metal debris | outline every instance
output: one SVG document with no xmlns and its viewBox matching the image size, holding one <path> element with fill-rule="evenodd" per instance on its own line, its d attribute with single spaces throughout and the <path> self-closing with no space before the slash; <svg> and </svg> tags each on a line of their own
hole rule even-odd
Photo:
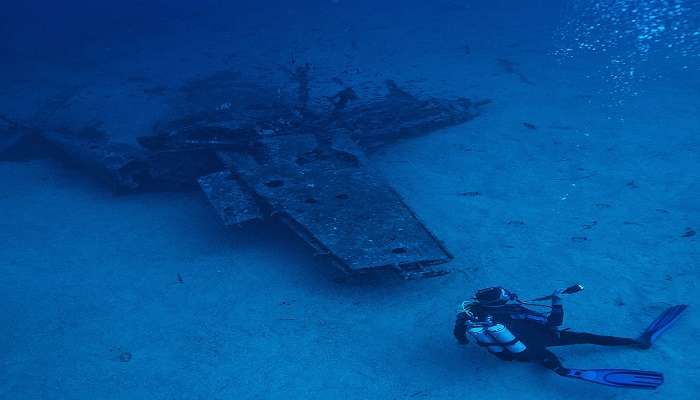
<svg viewBox="0 0 700 400">
<path fill-rule="evenodd" d="M 284 222 L 320 254 L 325 256 L 347 272 L 365 272 L 369 270 L 392 269 L 415 275 L 416 269 L 449 261 L 451 257 L 378 172 L 372 169 L 362 152 L 348 137 L 335 136 L 331 144 L 325 145 L 314 135 L 273 136 L 263 141 L 266 157 L 258 160 L 246 153 L 227 153 L 242 181 L 258 195 L 271 208 L 271 213 Z M 429 270 L 431 275 L 440 272 Z"/>
<path fill-rule="evenodd" d="M 348 273 L 391 269 L 408 278 L 439 275 L 445 272 L 432 266 L 451 260 L 451 256 L 367 159 L 365 153 L 404 138 L 463 123 L 477 116 L 480 108 L 489 102 L 460 99 L 417 98 L 391 81 L 386 82 L 386 96 L 364 99 L 348 86 L 335 96 L 327 97 L 323 106 L 310 97 L 309 67 L 303 67 L 290 74 L 299 86 L 296 98 L 242 80 L 238 74 L 221 73 L 209 78 L 190 82 L 183 90 L 178 117 L 157 125 L 153 135 L 139 138 L 140 147 L 111 141 L 96 129 L 68 132 L 25 128 L 4 117 L 0 130 L 0 159 L 47 145 L 55 156 L 101 177 L 118 193 L 155 190 L 189 190 L 198 184 L 224 224 L 230 226 L 267 218 L 280 219 L 320 254 Z"/>
<path fill-rule="evenodd" d="M 245 192 L 241 185 L 231 172 L 227 171 L 223 171 L 200 177 L 198 181 L 202 190 L 222 221 L 226 226 L 235 226 L 250 221 L 262 219 L 263 215 L 256 201 L 253 196 Z"/>
</svg>

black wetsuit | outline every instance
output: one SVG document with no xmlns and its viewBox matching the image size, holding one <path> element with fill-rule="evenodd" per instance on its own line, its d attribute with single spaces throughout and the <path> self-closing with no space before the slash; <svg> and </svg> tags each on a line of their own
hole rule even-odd
<svg viewBox="0 0 700 400">
<path fill-rule="evenodd" d="M 593 344 L 609 346 L 634 345 L 640 344 L 634 339 L 600 335 L 559 329 L 563 322 L 563 307 L 559 305 L 554 305 L 550 314 L 546 315 L 533 311 L 519 304 L 510 304 L 498 307 L 485 307 L 474 304 L 469 310 L 482 320 L 488 315 L 492 316 L 494 321 L 504 325 L 526 346 L 526 350 L 520 353 L 512 353 L 508 351 L 493 354 L 504 360 L 513 361 L 537 362 L 558 373 L 565 375 L 566 371 L 555 354 L 546 347 L 560 346 L 576 344 Z M 468 317 L 466 313 L 462 312 L 457 315 L 454 330 L 454 335 L 461 344 L 468 344 L 466 328 Z"/>
</svg>

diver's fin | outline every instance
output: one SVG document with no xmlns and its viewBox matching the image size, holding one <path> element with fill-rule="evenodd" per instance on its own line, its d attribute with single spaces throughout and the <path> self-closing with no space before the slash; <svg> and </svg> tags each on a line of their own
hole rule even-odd
<svg viewBox="0 0 700 400">
<path fill-rule="evenodd" d="M 676 321 L 687 307 L 687 305 L 675 305 L 666 310 L 650 324 L 638 339 L 639 346 L 645 349 L 650 348 L 653 343 L 667 330 L 668 330 L 674 321 Z"/>
<path fill-rule="evenodd" d="M 564 376 L 579 379 L 590 382 L 614 387 L 648 389 L 655 389 L 665 381 L 662 373 L 650 371 L 644 371 L 620 369 L 568 369 L 568 372 Z"/>
</svg>

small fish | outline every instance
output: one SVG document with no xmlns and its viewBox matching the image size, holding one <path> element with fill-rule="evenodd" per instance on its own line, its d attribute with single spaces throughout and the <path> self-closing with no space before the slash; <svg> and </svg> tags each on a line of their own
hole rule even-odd
<svg viewBox="0 0 700 400">
<path fill-rule="evenodd" d="M 531 123 L 527 122 L 523 122 L 522 125 L 528 129 L 532 130 L 536 130 L 537 128 L 537 126 Z"/>
<path fill-rule="evenodd" d="M 696 235 L 696 231 L 691 228 L 687 228 L 685 233 L 682 235 L 680 236 L 686 238 L 695 236 Z"/>
<path fill-rule="evenodd" d="M 584 224 L 582 227 L 582 229 L 587 230 L 591 229 L 597 225 L 597 221 L 593 221 L 589 224 Z"/>
<path fill-rule="evenodd" d="M 477 191 L 470 191 L 468 192 L 463 192 L 459 193 L 460 196 L 467 197 L 476 197 L 481 195 L 481 193 Z"/>
<path fill-rule="evenodd" d="M 532 84 L 528 77 L 521 72 L 517 69 L 518 63 L 511 60 L 499 58 L 497 61 L 502 70 L 506 73 L 515 75 L 519 78 L 521 82 L 528 84 Z"/>
<path fill-rule="evenodd" d="M 178 283 L 183 284 L 184 282 L 180 274 L 178 272 L 177 277 Z"/>
<path fill-rule="evenodd" d="M 633 221 L 624 221 L 623 224 L 626 225 L 643 226 L 643 224 Z"/>
</svg>

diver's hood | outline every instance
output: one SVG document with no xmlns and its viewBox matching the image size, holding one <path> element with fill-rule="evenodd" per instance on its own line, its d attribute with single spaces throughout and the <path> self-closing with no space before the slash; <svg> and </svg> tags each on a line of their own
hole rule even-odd
<svg viewBox="0 0 700 400">
<path fill-rule="evenodd" d="M 494 307 L 506 305 L 511 301 L 517 300 L 517 295 L 502 287 L 491 287 L 477 291 L 475 297 L 476 303 L 482 306 L 489 307 Z"/>
</svg>

